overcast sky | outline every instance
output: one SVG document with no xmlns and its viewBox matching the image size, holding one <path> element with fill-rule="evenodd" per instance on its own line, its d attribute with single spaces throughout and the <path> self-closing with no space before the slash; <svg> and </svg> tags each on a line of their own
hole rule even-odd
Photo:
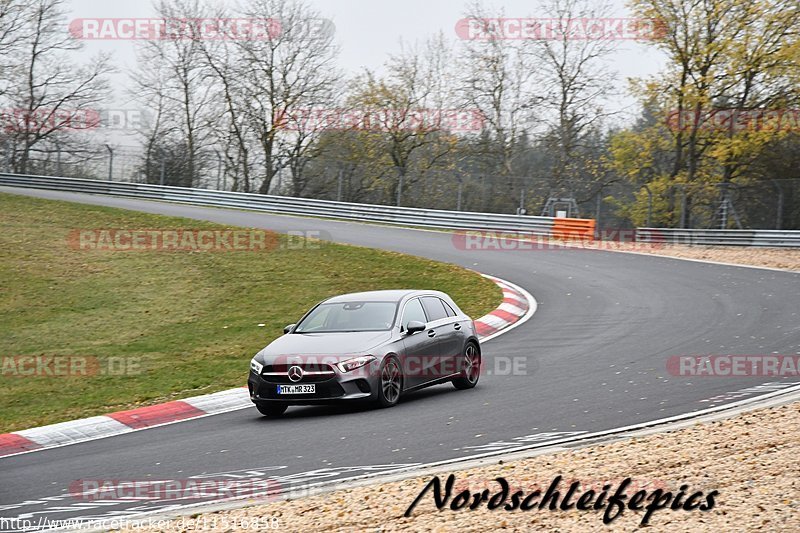
<svg viewBox="0 0 800 533">
<path fill-rule="evenodd" d="M 349 73 L 354 73 L 365 67 L 378 71 L 389 54 L 399 51 L 401 41 L 413 43 L 441 31 L 456 42 L 455 23 L 464 16 L 466 1 L 459 0 L 305 0 L 309 4 L 316 8 L 322 16 L 333 21 L 336 29 L 335 39 L 341 48 L 340 61 L 342 68 Z M 618 51 L 612 59 L 612 68 L 618 72 L 621 93 L 627 88 L 627 79 L 656 73 L 664 65 L 663 56 L 651 46 L 631 41 L 620 41 Z M 130 0 L 126 2 L 110 2 L 106 0 L 68 0 L 70 20 L 77 18 L 145 18 L 154 16 L 152 5 L 148 0 Z M 114 77 L 117 100 L 115 104 L 125 108 L 124 87 L 128 80 L 126 71 L 135 68 L 135 41 L 97 41 L 87 41 L 85 52 L 91 54 L 101 50 L 113 53 L 115 63 L 124 72 Z M 534 17 L 543 15 L 535 11 L 535 3 L 528 0 L 497 0 L 485 5 L 502 7 L 507 17 Z M 627 97 L 615 102 L 615 107 L 630 119 L 637 108 L 634 99 Z M 630 12 L 625 6 L 624 0 L 612 0 L 613 16 L 630 17 Z M 233 4 L 230 0 L 222 3 Z"/>
</svg>

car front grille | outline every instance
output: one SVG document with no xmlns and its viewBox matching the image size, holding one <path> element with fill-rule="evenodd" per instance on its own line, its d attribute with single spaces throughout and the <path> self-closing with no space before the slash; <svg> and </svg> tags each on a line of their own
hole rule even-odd
<svg viewBox="0 0 800 533">
<path fill-rule="evenodd" d="M 271 383 L 283 384 L 302 383 L 314 383 L 323 382 L 335 377 L 335 371 L 331 365 L 319 363 L 302 363 L 296 364 L 278 363 L 271 365 L 266 365 L 262 370 L 261 377 L 265 380 Z M 294 366 L 298 367 L 302 370 L 303 374 L 299 380 L 291 380 L 289 377 L 289 370 Z"/>
</svg>

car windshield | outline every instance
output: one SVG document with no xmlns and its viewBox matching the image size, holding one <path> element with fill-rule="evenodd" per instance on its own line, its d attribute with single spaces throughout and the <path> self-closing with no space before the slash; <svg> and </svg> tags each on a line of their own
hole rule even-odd
<svg viewBox="0 0 800 533">
<path fill-rule="evenodd" d="M 350 301 L 352 302 L 323 303 L 314 308 L 295 328 L 295 333 L 351 332 L 358 331 L 384 331 L 392 328 L 397 307 L 397 302 L 377 301 Z"/>
</svg>

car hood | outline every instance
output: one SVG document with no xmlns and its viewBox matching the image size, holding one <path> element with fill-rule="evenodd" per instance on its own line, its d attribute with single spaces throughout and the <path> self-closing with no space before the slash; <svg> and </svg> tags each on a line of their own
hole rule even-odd
<svg viewBox="0 0 800 533">
<path fill-rule="evenodd" d="M 344 355 L 348 356 L 366 354 L 375 347 L 389 341 L 392 337 L 392 331 L 366 332 L 313 333 L 301 334 L 286 334 L 280 337 L 261 350 L 257 355 L 263 358 L 267 357 L 293 355 Z"/>
</svg>

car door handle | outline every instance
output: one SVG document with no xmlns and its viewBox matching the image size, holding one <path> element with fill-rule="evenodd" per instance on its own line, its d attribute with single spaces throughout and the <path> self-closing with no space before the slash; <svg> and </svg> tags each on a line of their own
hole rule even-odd
<svg viewBox="0 0 800 533">
<path fill-rule="evenodd" d="M 435 335 L 435 331 L 432 329 L 428 331 L 428 336 L 430 337 L 434 337 Z"/>
<path fill-rule="evenodd" d="M 459 323 L 455 323 L 454 325 L 454 329 L 456 330 L 460 330 L 461 328 L 461 324 Z"/>
</svg>

